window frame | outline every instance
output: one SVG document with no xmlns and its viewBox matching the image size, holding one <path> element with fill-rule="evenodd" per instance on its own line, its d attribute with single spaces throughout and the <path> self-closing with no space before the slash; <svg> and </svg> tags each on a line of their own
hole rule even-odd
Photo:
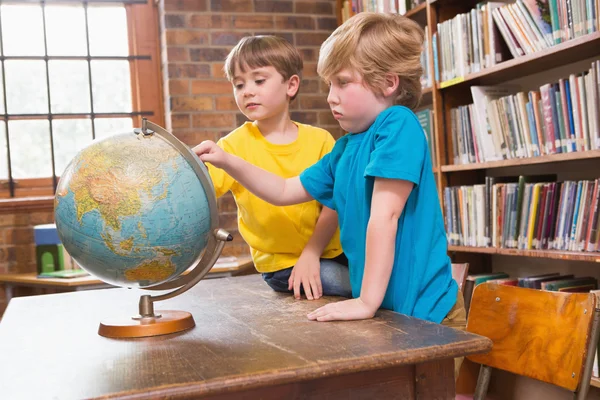
<svg viewBox="0 0 600 400">
<path fill-rule="evenodd" d="M 124 5 L 126 13 L 130 56 L 150 56 L 130 59 L 130 67 L 132 102 L 132 111 L 137 112 L 150 112 L 151 116 L 138 114 L 132 117 L 132 126 L 137 127 L 141 126 L 141 122 L 144 117 L 161 126 L 165 126 L 165 118 L 162 86 L 158 16 L 157 4 L 152 0 L 65 0 L 54 3 L 85 3 L 89 4 L 100 3 L 119 3 Z M 45 203 L 53 204 L 55 189 L 59 176 L 44 178 L 12 179 L 12 186 L 11 180 L 0 179 L 0 208 L 22 208 L 35 203 L 37 208 Z M 33 3 L 42 4 L 40 0 L 26 0 L 22 3 Z M 46 0 L 46 5 L 54 2 Z M 19 205 L 20 200 L 23 204 Z"/>
</svg>

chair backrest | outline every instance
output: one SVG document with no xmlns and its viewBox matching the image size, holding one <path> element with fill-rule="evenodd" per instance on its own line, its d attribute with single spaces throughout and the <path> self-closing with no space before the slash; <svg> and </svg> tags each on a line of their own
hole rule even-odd
<svg viewBox="0 0 600 400">
<path fill-rule="evenodd" d="M 454 263 L 451 265 L 452 269 L 452 276 L 459 286 L 459 290 L 463 291 L 464 286 L 468 275 L 469 269 L 469 263 Z"/>
<path fill-rule="evenodd" d="M 487 354 L 468 356 L 471 361 L 490 367 L 500 369 L 562 387 L 575 392 L 583 386 L 586 392 L 589 387 L 592 364 L 598 338 L 597 320 L 596 297 L 595 293 L 569 293 L 542 291 L 484 282 L 476 287 L 472 297 L 469 316 L 466 330 L 490 338 L 493 342 L 493 349 Z"/>
</svg>

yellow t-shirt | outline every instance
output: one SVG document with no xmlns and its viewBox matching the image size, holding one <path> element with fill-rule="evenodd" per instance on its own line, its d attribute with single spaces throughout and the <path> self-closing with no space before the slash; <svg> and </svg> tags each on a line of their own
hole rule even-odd
<svg viewBox="0 0 600 400">
<path fill-rule="evenodd" d="M 252 194 L 225 172 L 208 164 L 208 168 L 218 197 L 231 190 L 237 204 L 238 212 L 238 228 L 241 235 L 250 247 L 253 260 L 257 270 L 262 273 L 276 271 L 294 266 L 308 241 L 312 235 L 322 207 L 319 203 L 314 200 L 306 203 L 284 207 L 271 205 Z M 247 122 L 216 143 L 227 152 L 235 155 L 252 164 L 285 178 L 291 178 L 299 175 L 331 151 L 335 143 L 334 138 L 326 130 L 294 122 L 298 127 L 298 137 L 294 142 L 282 145 L 270 143 L 262 135 L 255 123 Z M 322 254 L 322 258 L 333 258 L 342 253 L 338 229 Z"/>
</svg>

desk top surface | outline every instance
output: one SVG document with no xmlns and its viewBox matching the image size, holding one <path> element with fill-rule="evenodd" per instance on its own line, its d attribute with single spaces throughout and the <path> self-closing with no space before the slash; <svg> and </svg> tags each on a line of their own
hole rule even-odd
<svg viewBox="0 0 600 400">
<path fill-rule="evenodd" d="M 0 398 L 90 398 L 142 394 L 166 397 L 184 391 L 188 394 L 215 394 L 241 387 L 258 387 L 314 378 L 454 357 L 488 351 L 491 347 L 490 339 L 387 311 L 381 311 L 371 320 L 325 323 L 308 321 L 306 313 L 338 298 L 324 298 L 315 301 L 295 300 L 292 296 L 274 292 L 256 275 L 202 281 L 185 294 L 155 304 L 156 311 L 171 309 L 191 312 L 197 324 L 194 328 L 177 334 L 137 339 L 107 339 L 96 334 L 100 320 L 136 313 L 139 296 L 148 292 L 122 289 L 95 290 L 83 292 L 16 298 L 11 301 L 0 324 L 0 359 L 11 361 L 0 363 Z"/>
</svg>

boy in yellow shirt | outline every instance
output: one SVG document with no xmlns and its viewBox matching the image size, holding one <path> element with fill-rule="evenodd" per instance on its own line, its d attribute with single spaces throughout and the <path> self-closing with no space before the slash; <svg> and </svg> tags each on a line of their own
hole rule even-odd
<svg viewBox="0 0 600 400">
<path fill-rule="evenodd" d="M 228 79 L 232 84 L 236 103 L 241 112 L 250 120 L 218 141 L 217 145 L 225 151 L 284 178 L 296 176 L 330 152 L 336 142 L 326 130 L 291 121 L 289 106 L 298 93 L 303 63 L 300 55 L 295 48 L 284 39 L 274 36 L 244 37 L 231 51 L 226 59 L 224 68 Z M 303 291 L 308 299 L 317 299 L 324 295 L 352 296 L 346 258 L 342 252 L 336 212 L 314 201 L 285 207 L 273 206 L 254 195 L 223 171 L 207 164 L 218 197 L 231 190 L 238 207 L 238 225 L 240 233 L 250 247 L 254 264 L 268 285 L 276 291 L 293 293 L 298 299 Z"/>
</svg>

